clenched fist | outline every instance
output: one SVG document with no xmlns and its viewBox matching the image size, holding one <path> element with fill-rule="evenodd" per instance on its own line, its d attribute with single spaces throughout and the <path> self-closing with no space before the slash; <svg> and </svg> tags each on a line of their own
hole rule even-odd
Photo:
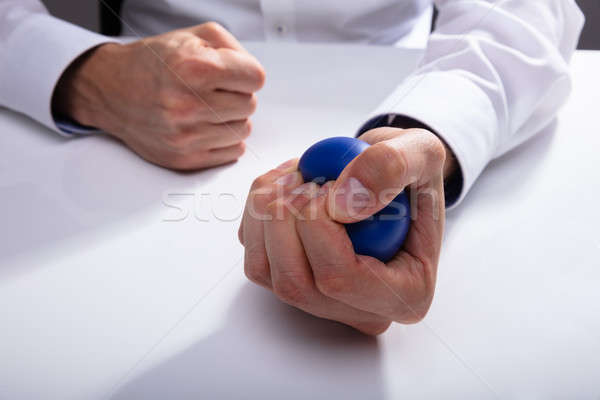
<svg viewBox="0 0 600 400">
<path fill-rule="evenodd" d="M 238 237 L 245 248 L 245 272 L 250 280 L 272 291 L 283 301 L 319 317 L 339 321 L 368 334 L 379 334 L 386 330 L 392 321 L 411 323 L 421 320 L 427 312 L 433 298 L 445 219 L 443 179 L 456 168 L 450 151 L 434 133 L 421 129 L 378 128 L 367 132 L 360 138 L 372 145 L 349 163 L 336 181 L 331 181 L 320 187 L 311 182 L 305 183 L 297 169 L 297 160 L 292 160 L 256 179 L 249 195 Z M 387 264 L 368 256 L 356 254 L 343 224 L 367 218 L 381 210 L 405 188 L 410 190 L 413 221 L 404 247 Z"/>
<path fill-rule="evenodd" d="M 207 23 L 192 28 L 179 30 L 124 45 L 111 43 L 100 46 L 75 62 L 63 75 L 54 94 L 54 112 L 72 118 L 83 125 L 97 127 L 121 140 L 142 157 L 161 166 L 181 170 L 190 170 L 220 165 L 237 159 L 244 153 L 244 141 L 251 132 L 249 117 L 255 111 L 257 102 L 255 94 L 264 84 L 265 72 L 257 60 L 244 49 L 232 35 L 217 23 Z"/>
</svg>

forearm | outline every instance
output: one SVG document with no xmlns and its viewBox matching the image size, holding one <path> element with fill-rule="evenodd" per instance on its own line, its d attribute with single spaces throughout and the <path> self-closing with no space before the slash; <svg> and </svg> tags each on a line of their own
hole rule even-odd
<svg viewBox="0 0 600 400">
<path fill-rule="evenodd" d="M 575 47 L 582 24 L 582 16 L 573 0 L 515 0 L 473 1 L 441 0 L 437 2 L 440 12 L 437 28 L 432 35 L 420 68 L 402 83 L 375 112 L 374 116 L 394 114 L 404 115 L 427 125 L 440 136 L 456 157 L 462 176 L 462 187 L 456 204 L 463 198 L 489 161 L 526 140 L 552 121 L 561 105 L 566 101 L 570 88 L 568 61 Z"/>
<path fill-rule="evenodd" d="M 489 98 L 495 112 L 498 130 L 495 138 L 490 138 L 493 145 L 492 156 L 497 156 L 525 140 L 550 122 L 566 99 L 570 90 L 568 61 L 575 49 L 582 25 L 582 17 L 574 0 L 534 0 L 530 1 L 512 0 L 476 0 L 470 1 L 438 0 L 439 16 L 436 31 L 432 34 L 427 51 L 418 74 L 426 74 L 430 72 L 452 74 L 470 81 Z M 455 99 L 460 103 L 462 93 L 455 93 Z"/>
</svg>

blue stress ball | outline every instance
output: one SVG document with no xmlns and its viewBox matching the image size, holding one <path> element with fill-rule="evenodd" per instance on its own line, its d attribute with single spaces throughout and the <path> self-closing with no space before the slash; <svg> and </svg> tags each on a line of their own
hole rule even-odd
<svg viewBox="0 0 600 400">
<path fill-rule="evenodd" d="M 346 229 L 356 253 L 374 257 L 383 262 L 389 261 L 400 250 L 407 236 L 410 226 L 410 206 L 408 197 L 404 190 L 387 206 L 372 217 L 356 223 L 346 224 Z M 351 137 L 335 137 L 320 141 L 312 146 L 304 153 L 299 162 L 299 169 L 306 183 L 313 181 L 321 185 L 328 181 L 336 180 L 346 166 L 357 156 L 370 145 L 365 142 Z"/>
</svg>

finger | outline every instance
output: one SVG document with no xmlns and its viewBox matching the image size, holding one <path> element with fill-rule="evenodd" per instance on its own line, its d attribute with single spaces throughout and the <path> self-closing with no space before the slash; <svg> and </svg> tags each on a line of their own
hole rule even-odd
<svg viewBox="0 0 600 400">
<path fill-rule="evenodd" d="M 208 151 L 207 161 L 214 165 L 219 165 L 227 163 L 234 161 L 238 159 L 244 154 L 245 150 L 245 144 L 242 142 L 237 144 L 227 147 L 215 149 Z"/>
<path fill-rule="evenodd" d="M 315 301 L 312 280 L 312 275 L 295 229 L 295 220 L 300 211 L 309 200 L 319 194 L 319 186 L 314 183 L 305 183 L 291 191 L 290 196 L 283 196 L 276 199 L 268 205 L 267 211 L 270 218 L 263 222 L 266 253 L 270 269 L 273 292 L 282 300 L 291 305 L 299 307 L 305 306 Z"/>
<path fill-rule="evenodd" d="M 444 230 L 445 214 L 445 206 L 443 180 L 440 176 L 427 183 L 411 189 L 412 204 L 413 210 L 416 215 L 402 250 L 388 264 L 389 269 L 393 272 L 394 278 L 399 282 L 398 286 L 405 294 L 405 299 L 412 307 L 408 316 L 413 317 L 418 321 L 424 317 L 433 299 L 438 266 Z"/>
<path fill-rule="evenodd" d="M 325 197 L 313 199 L 303 210 L 304 219 L 298 222 L 297 230 L 311 267 L 317 288 L 326 296 L 342 302 L 352 307 L 386 317 L 399 322 L 414 322 L 422 318 L 430 303 L 430 292 L 423 289 L 421 281 L 412 281 L 412 275 L 406 273 L 404 269 L 416 267 L 413 263 L 402 268 L 389 268 L 374 258 L 365 256 L 357 256 L 347 235 L 344 226 L 330 219 L 327 213 Z M 396 263 L 405 265 L 406 261 L 401 256 Z"/>
<path fill-rule="evenodd" d="M 167 116 L 173 124 L 184 131 L 198 131 L 198 124 L 202 124 L 207 122 L 213 124 L 220 124 L 229 122 L 242 121 L 246 119 L 256 111 L 257 103 L 257 96 L 253 94 L 248 94 L 218 90 L 212 90 L 208 92 L 189 94 L 186 93 L 170 96 L 169 101 L 172 106 Z"/>
<path fill-rule="evenodd" d="M 249 137 L 252 129 L 252 125 L 250 120 L 245 120 L 228 122 L 223 124 L 202 123 L 192 125 L 188 128 L 184 128 L 183 132 L 174 136 L 170 141 L 175 148 L 209 150 L 233 146 L 242 142 Z"/>
<path fill-rule="evenodd" d="M 250 116 L 255 112 L 257 105 L 257 100 L 256 95 L 217 90 L 205 95 L 204 98 L 206 103 L 200 107 L 201 110 L 198 117 L 207 122 L 218 124 L 234 121 L 244 120 Z"/>
<path fill-rule="evenodd" d="M 351 162 L 344 170 L 336 182 L 334 189 L 334 195 L 329 198 L 329 211 L 332 218 L 338 221 L 347 223 L 361 220 L 379 211 L 391 202 L 407 185 L 422 185 L 443 174 L 443 168 L 445 157 L 445 151 L 443 143 L 433 134 L 425 130 L 417 129 L 408 130 L 403 134 L 398 136 L 398 128 L 380 128 L 370 133 L 374 137 L 384 138 L 388 133 L 393 137 L 376 143 L 364 151 Z"/>
<path fill-rule="evenodd" d="M 238 40 L 226 29 L 221 25 L 215 22 L 210 22 L 202 24 L 189 28 L 195 35 L 208 42 L 212 46 L 216 48 L 226 48 L 241 51 L 245 51 L 245 50 Z"/>
<path fill-rule="evenodd" d="M 249 193 L 244 212 L 243 221 L 241 225 L 241 241 L 245 248 L 244 267 L 245 273 L 249 280 L 264 287 L 271 288 L 271 276 L 265 247 L 263 221 L 268 219 L 267 206 L 278 197 L 282 196 L 302 184 L 302 178 L 297 169 L 297 158 L 261 176 L 254 181 Z"/>
<path fill-rule="evenodd" d="M 228 49 L 219 49 L 218 51 L 221 63 L 224 67 L 222 72 L 216 75 L 214 83 L 215 88 L 224 90 L 251 94 L 261 89 L 265 82 L 265 73 L 264 69 L 257 59 L 248 53 L 236 51 Z"/>
<path fill-rule="evenodd" d="M 157 164 L 170 168 L 182 171 L 193 171 L 205 168 L 208 168 L 230 163 L 235 161 L 241 157 L 245 151 L 245 144 L 241 142 L 235 145 L 213 150 L 198 149 L 200 150 L 190 150 L 183 154 L 175 153 L 173 155 L 165 157 L 157 157 Z"/>
<path fill-rule="evenodd" d="M 213 125 L 209 126 L 207 137 L 203 139 L 208 147 L 212 149 L 216 149 L 231 146 L 240 143 L 249 137 L 252 129 L 252 125 L 249 119 L 242 121 L 236 121 L 223 124 Z"/>
<path fill-rule="evenodd" d="M 264 85 L 265 77 L 265 71 L 258 61 L 249 53 L 237 51 L 226 48 L 217 49 L 202 47 L 196 51 L 195 55 L 179 65 L 176 71 L 181 80 L 180 85 L 184 88 L 191 89 L 199 94 L 218 89 L 226 91 L 251 94 L 259 90 Z"/>
<path fill-rule="evenodd" d="M 270 174 L 285 172 L 289 173 L 297 170 L 298 159 L 291 159 L 284 162 L 280 165 L 273 171 L 270 172 Z M 241 244 L 244 245 L 244 232 L 245 220 L 247 216 L 248 208 L 253 205 L 249 202 L 249 198 L 245 206 L 244 215 L 238 231 L 238 238 Z M 253 192 L 253 188 L 257 187 L 259 183 L 258 182 L 262 177 L 255 180 L 250 191 L 251 196 Z"/>
<path fill-rule="evenodd" d="M 377 334 L 383 332 L 390 324 L 390 320 L 371 313 L 355 309 L 336 300 L 324 296 L 316 287 L 310 267 L 300 240 L 296 231 L 296 221 L 299 216 L 300 211 L 311 199 L 328 191 L 328 187 L 319 188 L 315 183 L 306 183 L 296 188 L 289 194 L 272 202 L 268 208 L 271 219 L 264 222 L 265 242 L 270 269 L 273 291 L 282 301 L 322 318 L 332 319 L 354 327 L 368 334 Z"/>
</svg>

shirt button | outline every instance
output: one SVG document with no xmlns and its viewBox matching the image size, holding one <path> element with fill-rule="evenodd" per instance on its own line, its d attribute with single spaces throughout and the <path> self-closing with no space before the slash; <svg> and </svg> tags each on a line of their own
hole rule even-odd
<svg viewBox="0 0 600 400">
<path fill-rule="evenodd" d="M 282 25 L 277 25 L 275 28 L 277 33 L 280 35 L 284 35 L 287 31 L 287 30 L 286 26 Z"/>
</svg>

